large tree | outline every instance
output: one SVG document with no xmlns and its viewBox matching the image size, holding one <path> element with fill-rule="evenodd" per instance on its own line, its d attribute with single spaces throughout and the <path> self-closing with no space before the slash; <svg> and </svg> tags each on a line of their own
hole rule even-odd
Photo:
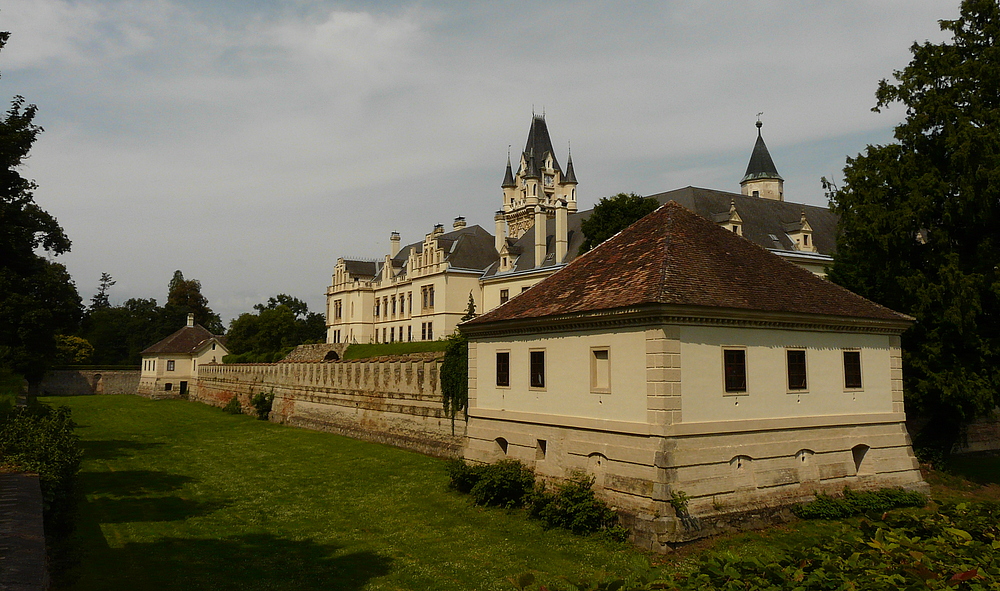
<svg viewBox="0 0 1000 591">
<path fill-rule="evenodd" d="M 611 197 L 602 198 L 594 208 L 592 214 L 580 226 L 585 238 L 578 252 L 581 254 L 593 248 L 659 207 L 659 202 L 652 198 L 645 198 L 633 193 L 620 193 Z"/>
<path fill-rule="evenodd" d="M 203 326 L 214 334 L 220 334 L 225 330 L 220 317 L 209 308 L 207 299 L 201 292 L 201 282 L 194 279 L 186 280 L 180 270 L 176 270 L 168 286 L 168 296 L 164 311 L 165 315 L 180 328 L 186 322 L 187 314 L 191 313 L 195 314 L 195 322 Z"/>
<path fill-rule="evenodd" d="M 238 361 L 251 361 L 266 362 L 279 360 L 298 344 L 319 343 L 324 342 L 326 330 L 325 320 L 322 314 L 310 313 L 305 302 L 285 294 L 279 294 L 268 299 L 267 303 L 254 305 L 257 314 L 245 313 L 232 320 L 227 335 L 227 347 L 233 355 L 240 356 Z"/>
<path fill-rule="evenodd" d="M 947 452 L 964 423 L 988 412 L 1000 402 L 1000 128 L 1000 8 L 995 0 L 964 0 L 959 19 L 940 23 L 953 37 L 950 42 L 913 44 L 911 64 L 878 85 L 876 111 L 899 102 L 906 107 L 906 119 L 895 128 L 895 144 L 868 146 L 865 152 L 847 160 L 842 187 L 838 189 L 825 181 L 833 209 L 841 216 L 836 257 L 829 278 L 871 299 L 916 318 L 915 325 L 903 335 L 904 383 L 908 406 L 932 420 L 923 433 L 923 442 Z"/>
<path fill-rule="evenodd" d="M 36 184 L 20 175 L 23 163 L 42 128 L 34 123 L 37 108 L 18 96 L 0 121 L 0 365 L 6 366 L 23 375 L 29 382 L 29 398 L 36 396 L 43 373 L 56 357 L 56 333 L 73 333 L 82 313 L 82 302 L 64 266 L 39 255 L 38 249 L 57 256 L 70 250 L 70 242 L 55 218 L 43 210 L 35 203 L 33 194 Z M 4 47 L 10 35 L 3 31 L 0 35 L 0 50 Z"/>
</svg>

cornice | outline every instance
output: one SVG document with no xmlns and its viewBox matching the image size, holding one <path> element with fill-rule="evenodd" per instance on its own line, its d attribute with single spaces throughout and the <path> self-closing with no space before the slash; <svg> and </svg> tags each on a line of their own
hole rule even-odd
<svg viewBox="0 0 1000 591">
<path fill-rule="evenodd" d="M 546 332 L 560 332 L 663 325 L 685 325 L 829 332 L 899 335 L 909 327 L 911 322 L 904 320 L 886 320 L 781 312 L 772 312 L 674 305 L 648 305 L 546 317 L 497 321 L 460 327 L 462 332 L 473 338 L 483 338 L 517 336 Z"/>
</svg>

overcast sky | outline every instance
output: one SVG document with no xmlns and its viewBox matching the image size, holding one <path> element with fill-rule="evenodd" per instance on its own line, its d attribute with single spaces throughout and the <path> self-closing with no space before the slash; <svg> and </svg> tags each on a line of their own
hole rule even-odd
<svg viewBox="0 0 1000 591">
<path fill-rule="evenodd" d="M 871 113 L 877 82 L 908 64 L 912 42 L 946 40 L 936 21 L 958 16 L 958 0 L 830 1 L 488 2 L 354 2 L 242 0 L 6 0 L 0 7 L 0 28 L 13 34 L 0 59 L 0 98 L 21 95 L 39 107 L 38 121 L 44 129 L 23 172 L 38 182 L 37 204 L 57 217 L 73 242 L 72 253 L 62 256 L 86 302 L 93 294 L 102 271 L 113 275 L 112 304 L 134 297 L 164 299 L 174 269 L 200 281 L 211 306 L 226 321 L 276 293 L 289 293 L 321 312 L 336 257 L 379 258 L 389 249 L 388 233 L 399 230 L 405 243 L 421 240 L 436 222 L 447 225 L 459 214 L 493 232 L 508 144 L 516 158 L 524 144 L 533 111 L 544 112 L 560 161 L 571 143 L 581 209 L 617 192 L 655 193 L 690 185 L 738 192 L 756 135 L 756 114 L 762 112 L 764 138 L 785 184 L 786 200 L 825 205 L 819 177 L 839 177 L 846 158 L 872 143 L 888 143 L 903 109 Z"/>
</svg>

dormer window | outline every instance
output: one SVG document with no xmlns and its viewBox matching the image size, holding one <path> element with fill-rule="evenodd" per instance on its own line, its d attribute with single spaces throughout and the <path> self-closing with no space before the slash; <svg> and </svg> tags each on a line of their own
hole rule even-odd
<svg viewBox="0 0 1000 591">
<path fill-rule="evenodd" d="M 727 230 L 739 236 L 742 236 L 742 220 L 735 207 L 735 201 L 731 200 L 730 207 L 728 211 L 714 215 L 713 220 L 718 224 Z"/>
<path fill-rule="evenodd" d="M 813 230 L 806 218 L 805 212 L 803 211 L 799 221 L 787 224 L 784 224 L 784 229 L 787 235 L 792 242 L 795 250 L 810 252 L 817 252 L 814 242 L 811 238 Z"/>
</svg>

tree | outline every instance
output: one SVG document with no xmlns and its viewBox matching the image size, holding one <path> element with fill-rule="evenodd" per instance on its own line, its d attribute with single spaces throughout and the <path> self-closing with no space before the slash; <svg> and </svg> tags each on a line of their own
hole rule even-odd
<svg viewBox="0 0 1000 591">
<path fill-rule="evenodd" d="M 168 296 L 164 311 L 165 315 L 180 328 L 185 325 L 188 313 L 194 313 L 195 322 L 201 325 L 214 334 L 221 334 L 225 330 L 220 318 L 208 306 L 208 301 L 201 292 L 201 283 L 197 280 L 186 280 L 180 270 L 176 270 L 168 285 Z"/>
<path fill-rule="evenodd" d="M 585 239 L 580 248 L 579 253 L 581 254 L 593 248 L 659 207 L 659 202 L 652 198 L 644 198 L 633 193 L 620 193 L 611 197 L 602 198 L 594 208 L 591 216 L 582 222 L 581 227 Z"/>
<path fill-rule="evenodd" d="M 35 204 L 33 192 L 37 185 L 19 174 L 21 167 L 42 128 L 33 122 L 38 107 L 26 104 L 23 97 L 17 96 L 0 122 L 0 364 L 22 374 L 29 383 L 28 399 L 33 399 L 46 369 L 56 355 L 56 333 L 75 331 L 82 312 L 82 302 L 64 266 L 50 261 L 35 252 L 40 248 L 53 256 L 69 251 L 71 244 L 57 220 Z M 4 47 L 10 34 L 3 31 L 0 35 L 0 50 Z"/>
<path fill-rule="evenodd" d="M 87 340 L 77 336 L 67 335 L 56 335 L 57 353 L 56 363 L 60 365 L 85 364 L 91 361 L 94 352 L 94 348 Z"/>
<path fill-rule="evenodd" d="M 829 275 L 830 279 L 879 303 L 914 316 L 916 324 L 903 335 L 904 384 L 908 405 L 931 420 L 917 442 L 948 452 L 964 423 L 988 412 L 1000 403 L 1000 92 L 1000 8 L 994 0 L 964 0 L 959 19 L 939 23 L 954 36 L 950 42 L 913 44 L 911 64 L 894 74 L 895 82 L 880 81 L 875 112 L 896 102 L 906 106 L 906 119 L 895 128 L 896 144 L 868 146 L 863 154 L 847 159 L 842 189 L 823 179 L 833 209 L 841 216 L 836 256 Z"/>
<path fill-rule="evenodd" d="M 91 300 L 90 312 L 97 310 L 106 309 L 111 307 L 108 294 L 111 287 L 116 284 L 111 275 L 107 273 L 102 273 L 99 282 L 98 290 Z"/>
<path fill-rule="evenodd" d="M 305 302 L 285 294 L 279 294 L 268 299 L 267 303 L 254 305 L 257 314 L 245 313 L 232 320 L 227 335 L 227 347 L 234 356 L 240 356 L 239 361 L 251 361 L 266 362 L 280 360 L 293 348 L 300 344 L 323 342 L 326 331 L 325 319 L 322 314 L 310 313 Z"/>
<path fill-rule="evenodd" d="M 470 290 L 466 313 L 462 316 L 460 320 L 464 322 L 473 318 L 477 317 L 475 301 L 472 293 Z"/>
</svg>

